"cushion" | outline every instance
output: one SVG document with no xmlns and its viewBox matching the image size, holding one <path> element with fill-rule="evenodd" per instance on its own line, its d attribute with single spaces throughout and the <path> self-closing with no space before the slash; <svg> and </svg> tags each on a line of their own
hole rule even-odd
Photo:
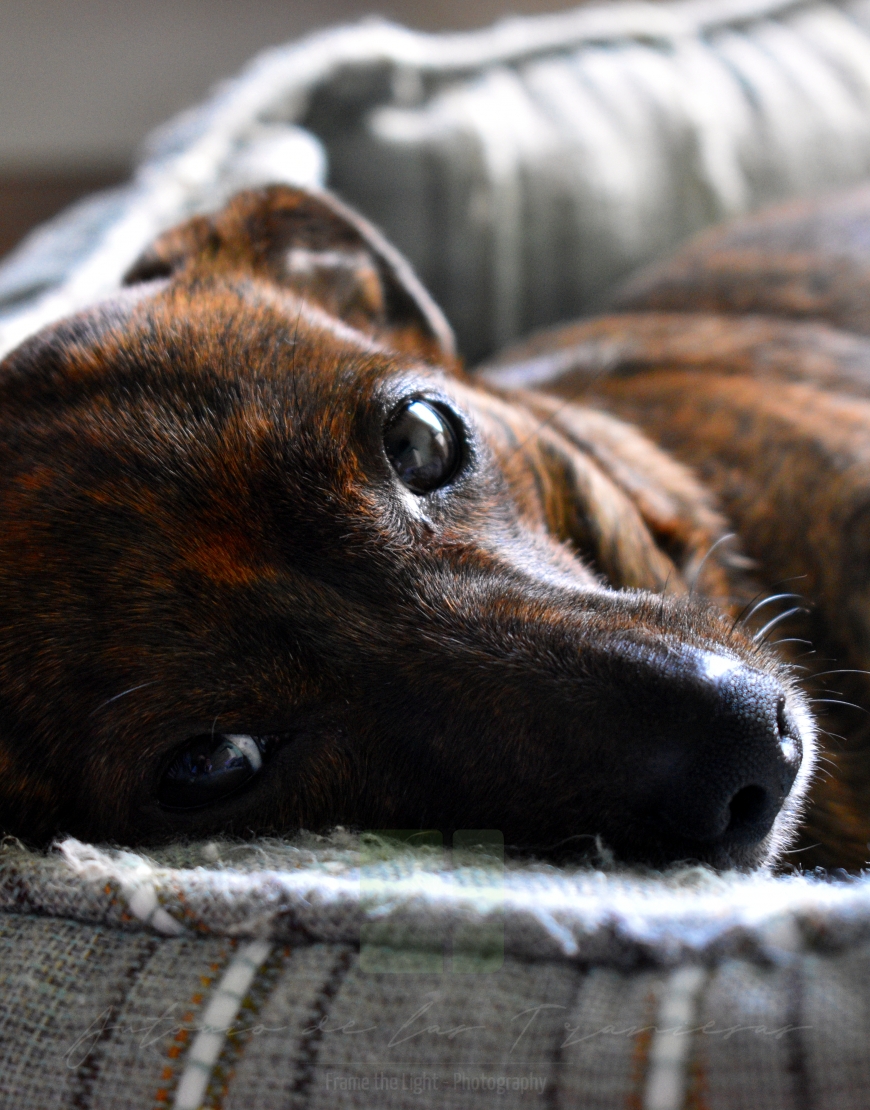
<svg viewBox="0 0 870 1110">
<path fill-rule="evenodd" d="M 682 0 L 668 4 L 619 3 L 537 18 L 511 20 L 472 34 L 424 35 L 378 21 L 333 29 L 263 54 L 207 101 L 153 135 L 129 186 L 86 202 L 27 242 L 0 270 L 0 355 L 36 327 L 116 287 L 121 275 L 156 234 L 192 212 L 215 207 L 239 187 L 275 179 L 310 185 L 325 180 L 374 221 L 406 253 L 451 320 L 465 355 L 474 361 L 534 327 L 570 318 L 595 305 L 625 274 L 711 223 L 780 199 L 857 181 L 870 172 L 870 3 L 866 0 Z"/>
<path fill-rule="evenodd" d="M 677 868 L 665 875 L 504 861 L 492 847 L 420 848 L 337 832 L 332 837 L 177 845 L 148 855 L 66 841 L 44 856 L 9 842 L 0 856 L 0 1045 L 1 1105 L 12 1107 L 286 1107 L 485 1106 L 552 1106 L 677 1108 L 866 1107 L 870 1088 L 870 885 L 864 880 L 826 882 L 816 878 L 720 875 L 699 867 Z"/>
</svg>

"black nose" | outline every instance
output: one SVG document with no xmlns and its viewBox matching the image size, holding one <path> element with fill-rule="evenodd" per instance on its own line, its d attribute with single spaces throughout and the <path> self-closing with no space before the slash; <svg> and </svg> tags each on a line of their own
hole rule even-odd
<svg viewBox="0 0 870 1110">
<path fill-rule="evenodd" d="M 664 826 L 681 839 L 726 849 L 754 845 L 767 835 L 794 783 L 803 758 L 800 730 L 788 707 L 787 693 L 774 677 L 719 654 L 689 650 L 659 662 L 655 684 L 660 696 L 649 699 L 649 741 L 646 752 L 650 807 Z"/>
</svg>

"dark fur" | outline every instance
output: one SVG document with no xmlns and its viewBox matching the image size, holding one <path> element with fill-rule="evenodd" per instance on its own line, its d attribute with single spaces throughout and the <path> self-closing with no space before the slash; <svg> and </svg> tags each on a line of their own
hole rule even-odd
<svg viewBox="0 0 870 1110">
<path fill-rule="evenodd" d="M 169 233 L 136 265 L 125 293 L 44 331 L 0 366 L 0 809 L 6 831 L 41 841 L 61 831 L 127 842 L 196 834 L 352 826 L 371 828 L 498 828 L 509 844 L 541 849 L 603 841 L 620 857 L 659 864 L 686 857 L 746 868 L 772 859 L 794 831 L 813 765 L 813 728 L 791 668 L 735 618 L 755 589 L 725 535 L 736 520 L 763 589 L 792 574 L 819 573 L 800 589 L 817 597 L 824 634 L 852 661 L 861 653 L 836 622 L 861 591 L 853 574 L 867 575 L 853 522 L 867 465 L 838 471 L 843 488 L 816 490 L 819 463 L 807 439 L 790 439 L 802 391 L 810 390 L 825 448 L 870 456 L 870 409 L 839 397 L 838 365 L 806 375 L 778 350 L 825 351 L 825 332 L 802 325 L 693 317 L 615 316 L 534 342 L 475 380 L 463 375 L 440 315 L 398 257 L 367 225 L 330 199 L 278 188 L 239 195 L 224 212 Z M 744 740 L 698 710 L 710 685 L 697 668 L 702 651 L 740 664 L 782 697 L 805 748 L 801 772 L 771 830 L 751 845 L 693 840 L 660 818 L 671 765 L 679 765 L 682 791 L 727 767 Z M 211 731 L 285 733 L 288 738 L 252 787 L 206 810 L 168 812 L 153 797 L 160 771 L 186 737 Z M 401 487 L 383 451 L 383 426 L 400 400 L 417 394 L 451 405 L 465 427 L 464 465 L 450 486 L 421 498 Z M 856 863 L 853 840 L 829 823 L 830 852 Z M 706 484 L 621 418 L 625 415 L 699 472 Z M 583 395 L 593 408 L 552 400 Z M 777 390 L 758 381 L 761 363 Z"/>
</svg>

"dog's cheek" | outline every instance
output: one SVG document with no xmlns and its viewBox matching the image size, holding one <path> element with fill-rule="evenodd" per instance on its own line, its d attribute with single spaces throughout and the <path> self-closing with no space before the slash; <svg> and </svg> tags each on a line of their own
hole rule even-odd
<svg viewBox="0 0 870 1110">
<path fill-rule="evenodd" d="M 48 761 L 39 756 L 44 747 L 36 737 L 28 736 L 27 742 L 16 742 L 16 730 L 0 715 L 0 832 L 19 837 L 29 843 L 44 844 L 55 835 L 66 815 L 65 794 L 62 784 L 49 774 Z"/>
</svg>

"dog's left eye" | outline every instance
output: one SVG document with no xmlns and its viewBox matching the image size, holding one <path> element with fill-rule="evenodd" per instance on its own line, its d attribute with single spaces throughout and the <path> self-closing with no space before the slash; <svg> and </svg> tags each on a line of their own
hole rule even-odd
<svg viewBox="0 0 870 1110">
<path fill-rule="evenodd" d="M 420 400 L 413 400 L 402 405 L 392 418 L 384 433 L 384 445 L 386 453 L 399 479 L 414 493 L 425 494 L 447 484 L 457 471 L 460 453 L 457 435 L 447 418 L 433 404 Z"/>
<path fill-rule="evenodd" d="M 191 739 L 176 755 L 165 771 L 157 789 L 157 798 L 162 805 L 174 809 L 191 809 L 211 804 L 224 798 L 244 785 L 260 771 L 269 738 L 235 734 L 209 734 Z"/>
</svg>

